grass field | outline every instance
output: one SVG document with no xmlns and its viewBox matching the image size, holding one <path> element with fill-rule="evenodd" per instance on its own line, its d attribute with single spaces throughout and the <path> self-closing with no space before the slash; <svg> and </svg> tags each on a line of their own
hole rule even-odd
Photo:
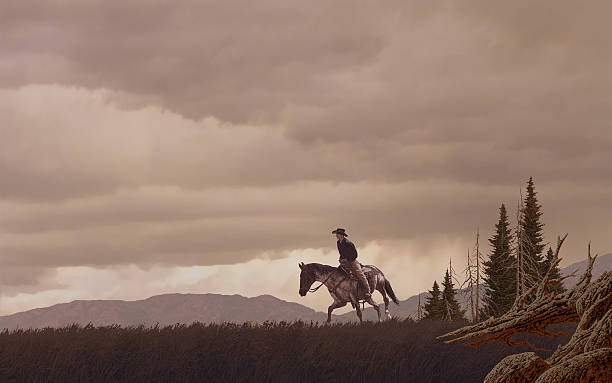
<svg viewBox="0 0 612 383">
<path fill-rule="evenodd" d="M 238 324 L 174 326 L 168 327 L 74 327 L 6 332 L 0 333 L 0 382 L 278 382 L 481 382 L 490 369 L 506 355 L 528 350 L 520 347 L 511 349 L 499 344 L 488 344 L 478 349 L 457 345 L 447 345 L 435 340 L 436 336 L 459 327 L 458 323 L 399 321 L 395 320 L 379 323 L 322 325 L 298 322 L 292 323 Z M 552 350 L 569 339 L 564 337 L 554 339 L 529 337 L 532 342 Z M 571 333 L 573 326 L 565 326 L 565 330 Z"/>
</svg>

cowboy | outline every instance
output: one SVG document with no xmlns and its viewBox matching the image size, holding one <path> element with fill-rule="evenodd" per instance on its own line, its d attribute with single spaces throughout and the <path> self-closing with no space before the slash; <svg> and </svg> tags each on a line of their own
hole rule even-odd
<svg viewBox="0 0 612 383">
<path fill-rule="evenodd" d="M 365 275 L 361 268 L 360 262 L 355 261 L 358 255 L 354 244 L 346 238 L 348 235 L 345 230 L 346 229 L 338 228 L 331 233 L 335 234 L 337 239 L 337 247 L 340 255 L 339 260 L 340 263 L 345 269 L 350 270 L 357 279 L 363 288 L 365 293 L 364 295 L 366 300 L 371 296 L 369 284 Z"/>
</svg>

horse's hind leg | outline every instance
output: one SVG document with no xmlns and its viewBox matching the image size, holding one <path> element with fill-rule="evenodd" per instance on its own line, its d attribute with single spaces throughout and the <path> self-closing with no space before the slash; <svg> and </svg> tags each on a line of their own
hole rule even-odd
<svg viewBox="0 0 612 383">
<path fill-rule="evenodd" d="M 384 282 L 380 284 L 379 284 L 377 288 L 377 289 L 381 294 L 383 296 L 383 300 L 385 305 L 385 314 L 387 319 L 392 319 L 389 310 L 389 299 L 386 293 L 384 286 Z"/>
<path fill-rule="evenodd" d="M 381 319 L 381 314 L 379 305 L 375 302 L 372 296 L 370 296 L 368 300 L 366 302 L 372 306 L 376 311 L 378 316 L 378 320 L 380 323 Z"/>
<path fill-rule="evenodd" d="M 373 306 L 377 313 L 379 323 L 381 320 L 381 314 L 379 305 L 371 298 L 370 299 L 368 302 L 369 304 Z"/>
</svg>

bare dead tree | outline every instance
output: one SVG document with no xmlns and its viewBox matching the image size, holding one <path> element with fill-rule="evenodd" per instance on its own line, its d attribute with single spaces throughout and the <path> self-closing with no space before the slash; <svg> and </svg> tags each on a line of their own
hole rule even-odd
<svg viewBox="0 0 612 383">
<path fill-rule="evenodd" d="M 517 204 L 516 229 L 515 228 L 516 238 L 515 258 L 515 262 L 516 274 L 515 272 L 516 280 L 516 290 L 515 297 L 521 296 L 523 287 L 521 283 L 521 274 L 522 262 L 521 255 L 522 257 L 521 240 L 522 229 L 521 222 L 521 218 L 520 213 L 521 211 L 522 197 Z"/>
<path fill-rule="evenodd" d="M 469 299 L 468 304 L 470 311 L 471 316 L 470 317 L 471 322 L 475 322 L 476 314 L 475 316 L 474 288 L 475 278 L 473 274 L 473 267 L 471 263 L 470 248 L 467 251 L 467 266 L 464 271 L 465 275 L 465 280 L 463 284 L 461 284 L 460 289 L 464 294 L 469 294 Z M 467 288 L 463 289 L 466 284 Z"/>
<path fill-rule="evenodd" d="M 479 229 L 477 229 L 475 246 L 474 246 L 473 250 L 468 249 L 467 256 L 467 265 L 464 271 L 465 278 L 464 282 L 460 284 L 460 290 L 465 298 L 467 297 L 471 317 L 470 318 L 472 322 L 478 322 L 480 314 L 480 306 L 481 296 L 480 291 L 481 279 L 480 274 L 481 270 L 482 254 L 479 247 Z"/>
<path fill-rule="evenodd" d="M 534 333 L 549 337 L 569 334 L 551 332 L 546 328 L 554 323 L 579 322 L 578 328 L 567 345 L 558 348 L 550 358 L 543 360 L 534 353 L 524 353 L 509 356 L 500 362 L 488 375 L 485 382 L 535 382 L 539 383 L 592 381 L 597 382 L 612 381 L 612 271 L 606 271 L 596 282 L 591 283 L 593 264 L 598 255 L 592 257 L 589 244 L 588 257 L 588 267 L 577 284 L 573 288 L 557 295 L 549 288 L 574 274 L 552 280 L 553 269 L 560 263 L 559 253 L 567 234 L 563 238 L 559 238 L 555 254 L 547 273 L 542 280 L 516 299 L 510 311 L 498 318 L 491 318 L 480 323 L 462 328 L 439 337 L 439 339 L 452 338 L 445 343 L 464 342 L 468 345 L 476 347 L 488 342 L 500 342 L 509 346 L 526 345 L 538 349 L 527 341 L 512 340 L 513 335 L 520 333 Z"/>
<path fill-rule="evenodd" d="M 447 314 L 445 319 L 448 321 L 452 321 L 453 320 L 451 310 L 451 308 L 447 298 L 445 294 L 441 294 L 443 295 L 445 305 L 446 313 Z"/>
<path fill-rule="evenodd" d="M 478 322 L 479 320 L 479 309 L 480 289 L 479 291 L 480 285 L 480 260 L 481 256 L 479 248 L 479 229 L 478 227 L 476 238 L 476 252 L 475 256 L 476 260 L 476 298 L 475 317 L 475 321 Z"/>
<path fill-rule="evenodd" d="M 417 320 L 419 321 L 423 319 L 423 307 L 421 303 L 421 294 L 419 291 L 418 296 L 417 315 Z"/>
<path fill-rule="evenodd" d="M 449 275 L 450 275 L 452 280 L 458 285 L 460 285 L 460 283 L 458 279 L 457 280 L 457 275 L 452 265 L 452 258 L 449 258 Z"/>
</svg>

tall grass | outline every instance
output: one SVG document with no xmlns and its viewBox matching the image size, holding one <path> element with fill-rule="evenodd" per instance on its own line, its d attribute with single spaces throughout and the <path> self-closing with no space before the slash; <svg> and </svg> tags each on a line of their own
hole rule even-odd
<svg viewBox="0 0 612 383">
<path fill-rule="evenodd" d="M 456 345 L 447 345 L 435 340 L 436 336 L 461 326 L 446 322 L 418 322 L 393 320 L 381 323 L 323 325 L 299 322 L 291 323 L 183 325 L 164 327 L 72 326 L 56 329 L 4 331 L 0 333 L 0 381 L 5 382 L 367 382 L 381 381 L 396 382 L 479 382 L 497 362 L 507 355 L 527 350 L 523 348 L 510 349 L 500 344 L 489 344 L 477 349 Z M 529 338 L 540 345 L 552 349 L 568 338 L 542 339 L 538 342 Z"/>
</svg>

